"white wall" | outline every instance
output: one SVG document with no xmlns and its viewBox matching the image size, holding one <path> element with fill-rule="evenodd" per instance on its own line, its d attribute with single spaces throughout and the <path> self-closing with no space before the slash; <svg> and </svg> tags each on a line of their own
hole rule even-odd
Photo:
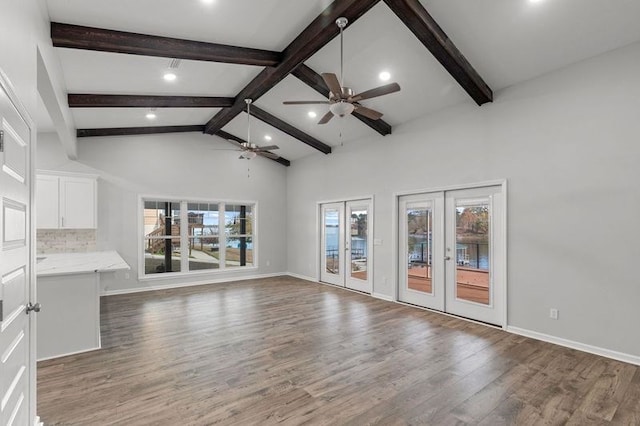
<svg viewBox="0 0 640 426">
<path fill-rule="evenodd" d="M 36 120 L 38 84 L 47 81 L 46 93 L 42 93 L 46 105 L 56 109 L 55 124 L 61 135 L 65 150 L 71 155 L 75 154 L 75 141 L 74 124 L 66 100 L 66 90 L 61 67 L 50 37 L 50 28 L 45 0 L 9 0 L 2 2 L 2 8 L 0 12 L 0 68 L 8 77 L 22 103 L 24 104 L 34 121 Z M 38 54 L 42 60 L 38 61 Z"/>
<path fill-rule="evenodd" d="M 640 322 L 640 280 L 635 266 L 640 259 L 640 234 L 637 227 L 640 204 L 640 44 L 635 44 L 497 93 L 494 102 L 480 108 L 470 103 L 394 128 L 394 134 L 384 138 L 375 136 L 335 150 L 331 156 L 315 155 L 293 163 L 287 174 L 288 224 L 288 269 L 293 273 L 315 278 L 318 268 L 316 202 L 373 194 L 375 198 L 375 238 L 383 240 L 383 245 L 374 247 L 374 292 L 393 297 L 397 279 L 391 274 L 396 255 L 392 249 L 394 193 L 500 179 L 508 179 L 508 325 L 638 356 L 640 352 L 637 326 Z M 555 321 L 548 318 L 549 307 L 559 308 L 560 319 Z"/>
<path fill-rule="evenodd" d="M 267 159 L 239 160 L 236 151 L 214 151 L 219 148 L 234 148 L 231 144 L 221 143 L 219 138 L 197 133 L 95 138 L 80 139 L 78 146 L 79 161 L 68 160 L 56 136 L 51 134 L 40 135 L 37 159 L 39 169 L 100 174 L 98 189 L 98 250 L 114 249 L 118 251 L 132 268 L 128 281 L 124 272 L 103 274 L 101 281 L 104 290 L 108 292 L 123 290 L 141 289 L 217 279 L 227 279 L 286 272 L 286 174 L 285 167 Z M 257 270 L 212 273 L 203 275 L 147 281 L 138 281 L 138 194 L 217 200 L 257 201 L 258 205 L 257 244 L 259 263 Z"/>
</svg>

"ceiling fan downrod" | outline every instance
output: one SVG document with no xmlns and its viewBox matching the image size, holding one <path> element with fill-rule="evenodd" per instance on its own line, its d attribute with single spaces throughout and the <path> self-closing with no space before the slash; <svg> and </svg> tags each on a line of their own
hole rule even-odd
<svg viewBox="0 0 640 426">
<path fill-rule="evenodd" d="M 340 86 L 344 88 L 344 82 L 343 61 L 344 56 L 343 53 L 343 31 L 348 23 L 348 19 L 345 17 L 339 17 L 335 22 L 339 28 L 340 32 Z"/>
</svg>

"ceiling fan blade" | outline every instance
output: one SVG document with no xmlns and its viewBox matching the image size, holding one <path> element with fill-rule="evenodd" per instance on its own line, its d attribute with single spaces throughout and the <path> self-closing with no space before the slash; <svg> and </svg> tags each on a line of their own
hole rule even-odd
<svg viewBox="0 0 640 426">
<path fill-rule="evenodd" d="M 322 73 L 322 77 L 329 89 L 335 97 L 342 98 L 342 89 L 339 81 L 336 75 L 332 73 Z"/>
<path fill-rule="evenodd" d="M 242 144 L 239 142 L 233 139 L 227 139 L 227 143 L 228 142 L 232 144 L 241 148 L 242 148 Z"/>
<path fill-rule="evenodd" d="M 257 152 L 258 155 L 271 159 L 275 159 L 273 160 L 280 158 L 278 155 L 270 152 Z"/>
<path fill-rule="evenodd" d="M 380 119 L 383 115 L 383 114 L 377 111 L 363 106 L 358 104 L 354 104 L 355 108 L 355 111 L 364 116 L 371 119 L 376 120 Z"/>
<path fill-rule="evenodd" d="M 325 124 L 329 122 L 333 117 L 334 116 L 332 112 L 330 111 L 328 111 L 320 120 L 317 124 Z"/>
<path fill-rule="evenodd" d="M 266 151 L 278 149 L 280 148 L 276 145 L 269 145 L 268 146 L 264 146 L 258 147 L 255 151 Z"/>
<path fill-rule="evenodd" d="M 330 102 L 328 101 L 284 101 L 283 104 L 286 105 L 306 105 L 325 104 L 330 104 Z"/>
<path fill-rule="evenodd" d="M 355 102 L 366 99 L 370 99 L 376 97 L 396 92 L 401 90 L 399 85 L 396 83 L 392 83 L 387 85 L 382 86 L 372 89 L 366 91 L 349 98 L 349 102 Z"/>
</svg>

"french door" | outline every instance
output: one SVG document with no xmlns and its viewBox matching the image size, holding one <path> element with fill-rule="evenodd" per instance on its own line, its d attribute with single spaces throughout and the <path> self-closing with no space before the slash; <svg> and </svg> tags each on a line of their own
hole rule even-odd
<svg viewBox="0 0 640 426">
<path fill-rule="evenodd" d="M 372 292 L 371 261 L 372 257 L 371 222 L 371 200 L 355 200 L 352 201 L 322 204 L 320 209 L 321 217 L 321 263 L 320 281 L 368 293 Z"/>
<path fill-rule="evenodd" d="M 503 216 L 504 210 L 502 188 L 498 186 L 400 196 L 399 201 L 399 300 L 405 302 L 497 325 L 503 325 L 505 279 L 504 274 L 505 251 L 503 233 Z"/>
</svg>

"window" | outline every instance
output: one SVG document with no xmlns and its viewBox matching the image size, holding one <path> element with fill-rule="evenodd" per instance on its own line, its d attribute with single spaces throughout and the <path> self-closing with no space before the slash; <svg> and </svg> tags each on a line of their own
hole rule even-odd
<svg viewBox="0 0 640 426">
<path fill-rule="evenodd" d="M 144 276 L 152 276 L 156 274 L 237 269 L 254 266 L 255 259 L 254 240 L 255 203 L 204 202 L 151 199 L 143 198 L 141 203 L 144 234 L 143 239 L 142 261 Z"/>
</svg>

